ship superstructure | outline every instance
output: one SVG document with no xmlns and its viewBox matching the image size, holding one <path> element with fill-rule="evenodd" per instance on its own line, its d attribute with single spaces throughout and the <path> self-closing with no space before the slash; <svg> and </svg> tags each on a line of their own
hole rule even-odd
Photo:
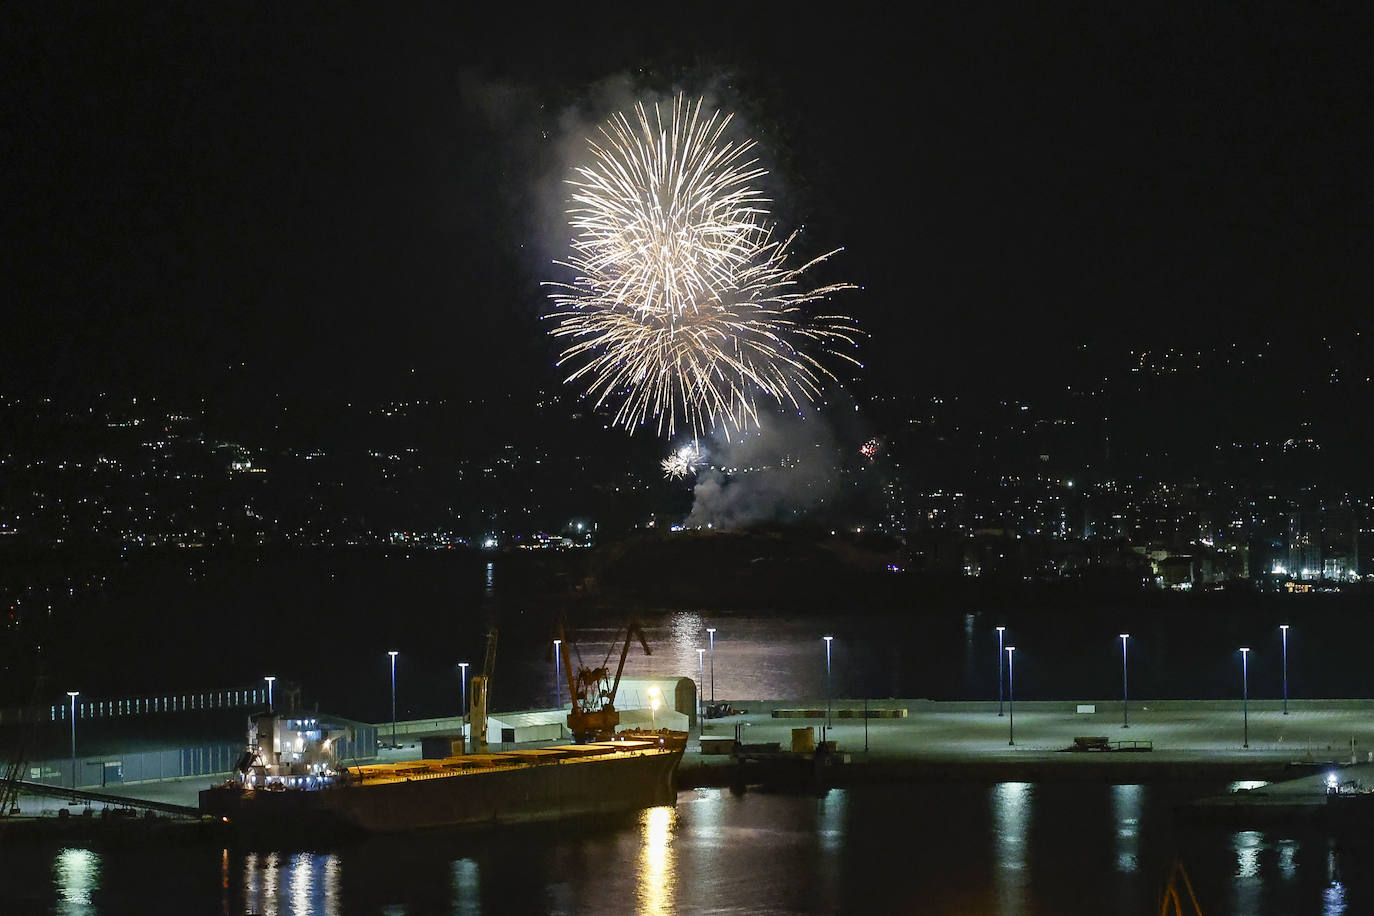
<svg viewBox="0 0 1374 916">
<path fill-rule="evenodd" d="M 347 728 L 323 721 L 316 715 L 301 713 L 285 715 L 266 713 L 250 718 L 246 748 L 236 767 L 236 780 L 243 788 L 264 790 L 320 788 L 334 784 L 342 770 L 337 754 L 341 742 L 351 740 L 352 736 Z"/>
</svg>

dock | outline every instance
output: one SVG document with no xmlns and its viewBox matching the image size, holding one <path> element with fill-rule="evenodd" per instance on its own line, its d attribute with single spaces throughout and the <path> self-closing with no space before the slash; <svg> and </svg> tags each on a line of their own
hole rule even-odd
<svg viewBox="0 0 1374 916">
<path fill-rule="evenodd" d="M 1277 824 L 1311 824 L 1331 828 L 1357 825 L 1366 832 L 1374 811 L 1374 764 L 1367 763 L 1319 768 L 1297 778 L 1259 785 L 1239 787 L 1225 794 L 1204 797 L 1180 806 L 1175 814 L 1183 821 L 1196 824 L 1215 824 L 1233 828 L 1256 828 Z"/>
</svg>

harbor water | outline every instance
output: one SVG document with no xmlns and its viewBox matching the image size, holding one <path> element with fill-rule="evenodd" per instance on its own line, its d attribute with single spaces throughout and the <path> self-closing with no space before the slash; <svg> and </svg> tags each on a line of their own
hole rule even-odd
<svg viewBox="0 0 1374 916">
<path fill-rule="evenodd" d="M 1181 861 L 1205 914 L 1354 914 L 1374 911 L 1374 851 L 1359 839 L 1288 828 L 1253 830 L 1184 827 L 1174 822 L 1174 804 L 1224 787 L 1197 784 L 1129 785 L 1006 782 L 988 785 L 957 783 L 834 788 L 822 797 L 708 789 L 682 792 L 676 804 L 617 817 L 494 830 L 375 838 L 330 848 L 100 847 L 6 848 L 3 859 L 5 914 L 149 913 L 266 914 L 690 913 L 1119 914 L 1152 914 L 1174 860 Z"/>
</svg>

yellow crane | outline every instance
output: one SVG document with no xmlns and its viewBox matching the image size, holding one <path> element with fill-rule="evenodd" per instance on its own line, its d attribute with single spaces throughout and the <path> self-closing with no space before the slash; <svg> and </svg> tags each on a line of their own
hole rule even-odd
<svg viewBox="0 0 1374 916">
<path fill-rule="evenodd" d="M 490 683 L 494 670 L 497 641 L 497 628 L 493 626 L 488 629 L 485 656 L 482 673 L 472 677 L 469 710 L 472 735 L 473 753 L 484 754 L 488 752 L 488 726 L 487 717 L 490 689 Z"/>
</svg>

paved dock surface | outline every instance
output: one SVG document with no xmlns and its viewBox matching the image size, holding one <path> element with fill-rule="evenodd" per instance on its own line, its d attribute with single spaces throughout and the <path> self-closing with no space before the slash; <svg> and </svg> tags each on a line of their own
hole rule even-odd
<svg viewBox="0 0 1374 916">
<path fill-rule="evenodd" d="M 1182 701 L 1130 704 L 1129 727 L 1123 727 L 1121 701 L 1023 702 L 1005 706 L 999 718 L 997 703 L 935 702 L 920 699 L 868 701 L 868 709 L 906 709 L 906 718 L 840 718 L 837 711 L 863 712 L 864 700 L 838 699 L 831 702 L 831 724 L 825 733 L 843 752 L 866 753 L 871 759 L 894 757 L 957 761 L 995 757 L 1024 760 L 1064 754 L 1077 737 L 1105 737 L 1111 742 L 1149 742 L 1151 761 L 1193 761 L 1201 755 L 1227 760 L 1292 760 L 1366 762 L 1374 758 L 1374 700 L 1291 702 L 1288 716 L 1272 701 L 1249 703 L 1247 730 L 1240 702 Z M 792 727 L 806 726 L 824 726 L 824 718 L 772 718 L 772 710 L 805 708 L 793 701 L 734 702 L 748 713 L 705 722 L 704 735 L 732 737 L 738 724 L 747 743 L 777 742 L 790 748 Z M 1077 752 L 1083 759 L 1115 759 L 1115 753 Z M 1078 706 L 1093 706 L 1093 713 L 1078 713 Z M 809 708 L 824 711 L 824 701 Z"/>
<path fill-rule="evenodd" d="M 1248 706 L 1248 747 L 1240 702 L 1174 701 L 1131 703 L 1128 728 L 1122 728 L 1121 701 L 1034 701 L 1005 705 L 1000 718 L 996 702 L 935 702 L 919 699 L 868 700 L 869 709 L 906 709 L 905 718 L 839 718 L 839 710 L 863 711 L 864 700 L 836 699 L 831 702 L 831 725 L 824 733 L 849 760 L 852 774 L 882 779 L 1015 778 L 1029 780 L 1076 778 L 1136 781 L 1152 778 L 1278 779 L 1289 764 L 1341 766 L 1374 764 L 1374 700 L 1292 701 L 1286 717 L 1277 701 L 1253 701 Z M 747 713 L 704 722 L 704 736 L 733 738 L 737 725 L 744 742 L 791 748 L 793 728 L 811 726 L 819 742 L 824 718 L 772 718 L 773 709 L 825 709 L 824 701 L 731 701 Z M 217 781 L 207 776 L 109 787 L 106 791 L 186 805 L 196 805 L 198 791 Z M 721 784 L 732 759 L 727 755 L 701 754 L 699 735 L 694 731 L 683 761 L 680 784 L 685 786 Z M 1149 743 L 1150 751 L 1069 751 L 1077 737 L 1105 737 L 1111 742 Z M 377 762 L 413 760 L 421 757 L 418 735 L 398 749 L 382 749 Z M 26 800 L 25 808 L 60 808 L 61 801 Z M 1374 784 L 1374 767 L 1360 779 Z M 1092 713 L 1077 712 L 1079 706 L 1093 706 Z"/>
</svg>

